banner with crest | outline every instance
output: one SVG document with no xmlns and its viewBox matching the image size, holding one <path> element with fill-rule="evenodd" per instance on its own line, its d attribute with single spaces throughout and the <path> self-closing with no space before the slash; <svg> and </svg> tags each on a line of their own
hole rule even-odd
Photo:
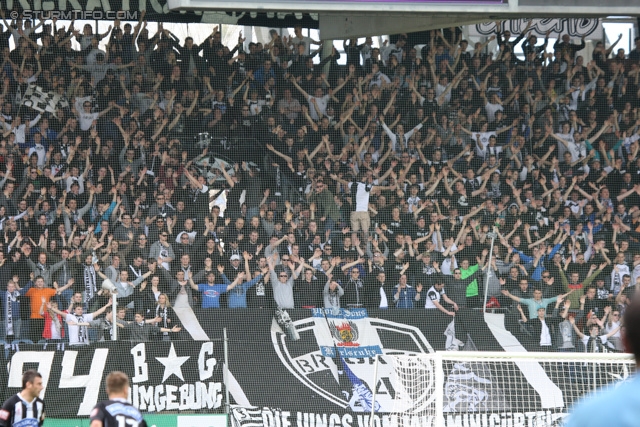
<svg viewBox="0 0 640 427">
<path fill-rule="evenodd" d="M 316 324 L 316 337 L 322 354 L 327 357 L 335 357 L 337 352 L 341 357 L 356 358 L 376 357 L 374 355 L 382 353 L 381 345 L 376 334 L 371 333 L 366 309 L 348 309 L 332 310 L 319 308 L 313 310 L 313 317 Z"/>
</svg>

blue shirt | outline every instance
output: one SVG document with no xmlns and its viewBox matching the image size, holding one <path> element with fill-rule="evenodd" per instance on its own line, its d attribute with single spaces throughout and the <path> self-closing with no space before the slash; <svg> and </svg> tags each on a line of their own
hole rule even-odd
<svg viewBox="0 0 640 427">
<path fill-rule="evenodd" d="M 94 234 L 98 235 L 101 231 L 101 222 L 104 220 L 109 220 L 110 217 L 117 204 L 116 202 L 112 202 L 109 207 L 104 213 L 103 215 L 98 218 L 96 218 L 96 225 Z"/>
<path fill-rule="evenodd" d="M 604 426 L 627 427 L 638 426 L 640 422 L 640 376 L 636 376 L 621 384 L 618 387 L 605 389 L 581 401 L 570 414 L 566 427 L 599 427 Z"/>
<path fill-rule="evenodd" d="M 220 284 L 211 286 L 207 284 L 199 284 L 197 289 L 201 292 L 202 298 L 202 308 L 220 308 L 220 295 L 226 292 L 228 285 L 224 284 Z"/>
<path fill-rule="evenodd" d="M 260 280 L 264 277 L 260 275 L 250 281 L 245 282 L 236 286 L 229 292 L 228 299 L 228 308 L 247 308 L 247 304 L 246 291 L 256 284 Z M 232 283 L 226 276 L 223 272 L 222 279 L 227 285 Z"/>
<path fill-rule="evenodd" d="M 532 280 L 536 281 L 540 281 L 542 278 L 542 274 L 546 269 L 543 263 L 547 260 L 551 260 L 555 254 L 562 246 L 561 244 L 556 244 L 548 255 L 544 255 L 542 256 L 538 265 L 531 276 Z M 520 251 L 515 250 L 520 256 L 521 260 L 525 263 L 534 262 L 534 257 L 527 255 Z"/>
<path fill-rule="evenodd" d="M 398 300 L 396 300 L 396 308 L 403 309 L 409 309 L 414 308 L 414 303 L 416 295 L 416 289 L 412 287 L 407 286 L 407 287 L 401 290 L 400 291 Z M 397 291 L 397 286 L 394 292 L 394 300 L 395 298 L 395 294 Z"/>
</svg>

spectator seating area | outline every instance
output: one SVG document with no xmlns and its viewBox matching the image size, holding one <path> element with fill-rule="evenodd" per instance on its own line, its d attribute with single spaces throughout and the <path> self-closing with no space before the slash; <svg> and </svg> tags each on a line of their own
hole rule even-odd
<svg viewBox="0 0 640 427">
<path fill-rule="evenodd" d="M 489 308 L 506 312 L 505 325 L 531 350 L 587 351 L 621 350 L 619 320 L 640 279 L 640 37 L 631 53 L 598 43 L 591 57 L 581 56 L 586 43 L 564 35 L 553 45 L 525 32 L 517 37 L 502 31 L 472 47 L 455 32 L 432 31 L 419 51 L 406 45 L 406 34 L 377 49 L 370 38 L 344 41 L 344 52 L 321 57 L 322 41 L 303 36 L 301 27 L 289 38 L 275 36 L 267 45 L 239 40 L 235 46 L 225 46 L 217 29 L 205 40 L 179 39 L 159 24 L 154 34 L 142 20 L 134 26 L 116 21 L 107 33 L 97 35 L 91 25 L 62 27 L 56 22 L 8 21 L 3 14 L 0 131 L 0 307 L 2 311 L 0 340 L 63 341 L 76 346 L 110 338 L 114 320 L 125 338 L 132 341 L 194 339 L 213 310 L 267 310 L 305 308 L 414 309 L 416 316 L 450 316 L 482 308 L 487 290 Z M 116 320 L 111 312 L 111 292 L 118 294 Z M 497 39 L 499 52 L 487 52 L 487 42 Z M 42 109 L 35 97 L 51 102 Z M 524 58 L 513 52 L 520 44 Z M 346 54 L 346 66 L 337 63 Z"/>
</svg>

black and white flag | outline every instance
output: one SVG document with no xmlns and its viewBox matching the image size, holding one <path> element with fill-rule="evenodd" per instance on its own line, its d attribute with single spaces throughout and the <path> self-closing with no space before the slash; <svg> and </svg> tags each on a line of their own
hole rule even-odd
<svg viewBox="0 0 640 427">
<path fill-rule="evenodd" d="M 34 85 L 30 85 L 25 92 L 24 96 L 22 98 L 22 104 L 35 110 L 39 113 L 49 112 L 55 115 L 58 108 L 68 108 L 69 106 L 68 102 L 62 95 L 44 91 L 42 87 Z"/>
</svg>

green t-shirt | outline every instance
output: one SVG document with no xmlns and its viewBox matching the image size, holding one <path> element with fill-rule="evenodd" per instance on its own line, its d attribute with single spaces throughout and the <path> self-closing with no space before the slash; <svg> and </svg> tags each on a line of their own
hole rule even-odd
<svg viewBox="0 0 640 427">
<path fill-rule="evenodd" d="M 479 295 L 478 287 L 478 283 L 476 278 L 467 286 L 466 291 L 466 297 L 473 297 Z M 463 280 L 474 274 L 479 268 L 479 264 L 475 264 L 477 265 L 471 266 L 467 270 L 460 268 L 461 274 L 461 279 Z"/>
</svg>

